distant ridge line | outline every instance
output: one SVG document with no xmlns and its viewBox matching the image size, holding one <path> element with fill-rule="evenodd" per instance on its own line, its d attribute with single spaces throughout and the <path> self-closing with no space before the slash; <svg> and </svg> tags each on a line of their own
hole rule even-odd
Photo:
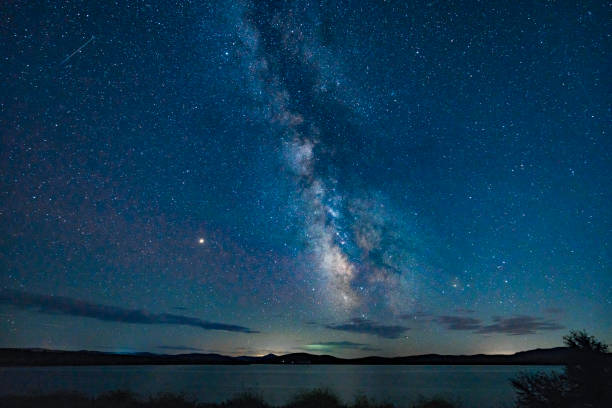
<svg viewBox="0 0 612 408">
<path fill-rule="evenodd" d="M 294 353 L 282 355 L 269 354 L 261 357 L 251 356 L 234 357 L 211 353 L 164 354 L 142 353 L 121 354 L 117 353 L 85 350 L 75 351 L 51 350 L 44 349 L 0 348 L 0 366 L 64 366 L 87 365 L 198 365 L 213 364 L 234 365 L 257 364 L 315 364 L 356 365 L 562 365 L 578 360 L 579 355 L 576 351 L 565 347 L 558 347 L 547 349 L 537 349 L 518 352 L 511 355 L 489 355 L 485 354 L 467 355 L 448 355 L 430 354 L 411 356 L 387 357 L 372 356 L 348 359 L 327 355 L 318 355 L 306 353 Z"/>
</svg>

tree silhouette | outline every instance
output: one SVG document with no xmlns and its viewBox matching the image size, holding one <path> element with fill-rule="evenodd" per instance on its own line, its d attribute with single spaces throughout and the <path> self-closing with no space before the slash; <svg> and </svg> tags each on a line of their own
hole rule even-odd
<svg viewBox="0 0 612 408">
<path fill-rule="evenodd" d="M 569 335 L 565 335 L 563 338 L 565 345 L 572 349 L 597 353 L 608 353 L 608 345 L 596 340 L 594 336 L 589 336 L 586 331 L 571 331 Z"/>
<path fill-rule="evenodd" d="M 571 331 L 569 335 L 563 336 L 564 344 L 569 348 L 568 361 L 562 374 L 553 373 L 549 374 L 540 372 L 534 374 L 522 373 L 510 381 L 517 393 L 516 406 L 522 408 L 548 408 L 552 407 L 565 408 L 612 407 L 612 356 L 608 352 L 608 346 L 589 335 L 584 331 Z"/>
</svg>

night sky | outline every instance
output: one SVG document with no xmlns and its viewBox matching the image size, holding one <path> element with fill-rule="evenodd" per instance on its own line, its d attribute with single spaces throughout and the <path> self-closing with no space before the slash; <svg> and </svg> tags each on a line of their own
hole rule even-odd
<svg viewBox="0 0 612 408">
<path fill-rule="evenodd" d="M 611 5 L 603 1 L 312 1 L 278 2 L 129 0 L 124 2 L 12 1 L 0 5 L 0 134 L 0 346 L 158 353 L 207 352 L 256 355 L 305 351 L 345 356 L 438 353 L 502 353 L 559 345 L 569 329 L 585 329 L 603 341 L 612 342 L 612 266 Z"/>
</svg>

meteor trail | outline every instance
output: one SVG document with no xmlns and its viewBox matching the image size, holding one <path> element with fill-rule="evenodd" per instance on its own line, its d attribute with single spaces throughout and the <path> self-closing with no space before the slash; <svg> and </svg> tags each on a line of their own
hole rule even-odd
<svg viewBox="0 0 612 408">
<path fill-rule="evenodd" d="M 90 39 L 83 44 L 72 53 L 63 60 L 61 61 L 59 65 L 63 65 L 65 63 L 72 57 L 90 43 L 95 37 L 93 34 Z"/>
</svg>

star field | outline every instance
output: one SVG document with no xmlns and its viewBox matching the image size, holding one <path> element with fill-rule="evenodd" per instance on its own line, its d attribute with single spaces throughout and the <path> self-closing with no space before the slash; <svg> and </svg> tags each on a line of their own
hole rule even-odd
<svg viewBox="0 0 612 408">
<path fill-rule="evenodd" d="M 124 3 L 16 2 L 0 6 L 3 91 L 0 96 L 0 346 L 163 352 L 205 351 L 236 355 L 309 351 L 345 356 L 514 352 L 530 348 L 557 346 L 568 329 L 585 329 L 602 340 L 612 341 L 612 207 L 612 139 L 610 135 L 610 5 L 600 2 L 509 2 L 222 1 L 209 3 L 132 0 Z"/>
</svg>

